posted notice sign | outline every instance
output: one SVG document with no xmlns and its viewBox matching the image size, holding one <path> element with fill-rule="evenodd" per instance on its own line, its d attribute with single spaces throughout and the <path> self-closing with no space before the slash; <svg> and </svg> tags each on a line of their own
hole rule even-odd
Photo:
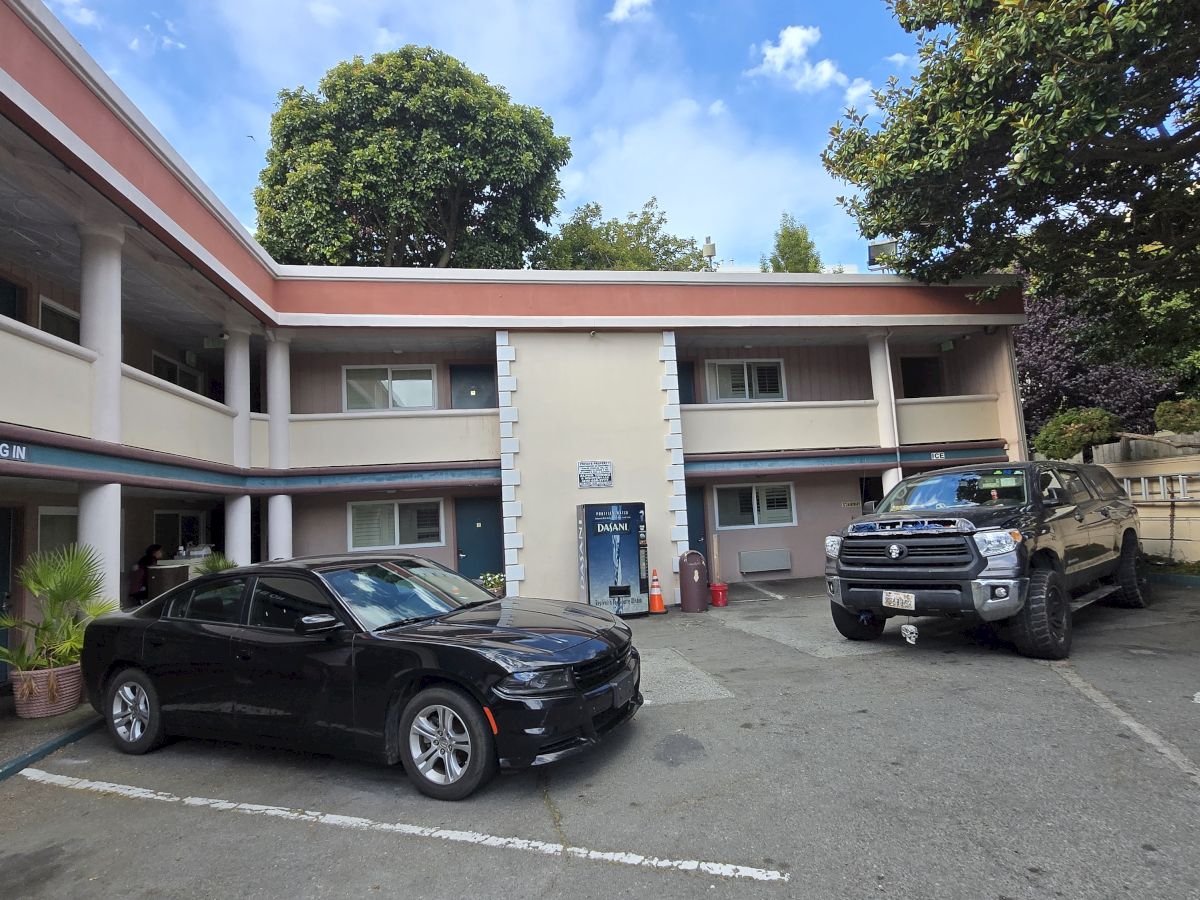
<svg viewBox="0 0 1200 900">
<path fill-rule="evenodd" d="M 578 488 L 611 488 L 613 484 L 613 464 L 611 460 L 589 460 L 577 462 Z"/>
</svg>

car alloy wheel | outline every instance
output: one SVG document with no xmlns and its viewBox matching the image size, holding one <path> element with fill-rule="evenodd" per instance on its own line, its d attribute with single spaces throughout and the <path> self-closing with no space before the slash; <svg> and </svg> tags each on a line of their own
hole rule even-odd
<svg viewBox="0 0 1200 900">
<path fill-rule="evenodd" d="M 119 738 L 131 744 L 141 740 L 150 723 L 149 699 L 145 691 L 135 682 L 129 681 L 120 685 L 113 695 L 111 714 L 114 731 Z"/>
<path fill-rule="evenodd" d="M 420 710 L 413 720 L 409 730 L 409 746 L 411 757 L 419 773 L 430 782 L 440 785 L 450 785 L 462 778 L 470 763 L 472 751 L 471 739 L 465 723 L 455 711 L 444 705 L 430 705 Z"/>
</svg>

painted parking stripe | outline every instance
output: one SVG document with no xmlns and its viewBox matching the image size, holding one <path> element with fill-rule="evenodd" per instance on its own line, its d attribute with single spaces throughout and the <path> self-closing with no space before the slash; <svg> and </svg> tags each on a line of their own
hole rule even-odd
<svg viewBox="0 0 1200 900">
<path fill-rule="evenodd" d="M 50 773 L 34 768 L 25 768 L 19 775 L 35 782 L 69 789 L 136 799 L 180 804 L 185 806 L 263 816 L 357 830 L 396 834 L 497 848 L 615 863 L 631 866 L 768 882 L 790 880 L 790 874 L 779 871 L 718 862 L 647 857 L 637 853 L 621 851 L 604 851 L 543 841 L 399 823 L 377 822 L 365 818 L 199 797 L 186 797 L 135 786 L 95 781 Z"/>
</svg>

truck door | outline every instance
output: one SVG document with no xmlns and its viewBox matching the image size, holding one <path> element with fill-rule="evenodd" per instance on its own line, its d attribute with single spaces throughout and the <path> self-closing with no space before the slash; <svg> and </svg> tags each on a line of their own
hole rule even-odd
<svg viewBox="0 0 1200 900">
<path fill-rule="evenodd" d="M 1058 475 L 1065 489 L 1068 500 L 1074 507 L 1073 518 L 1076 523 L 1078 565 L 1073 571 L 1069 570 L 1068 584 L 1073 588 L 1097 577 L 1097 570 L 1111 561 L 1115 525 L 1105 501 L 1092 492 L 1077 469 L 1058 466 Z"/>
</svg>

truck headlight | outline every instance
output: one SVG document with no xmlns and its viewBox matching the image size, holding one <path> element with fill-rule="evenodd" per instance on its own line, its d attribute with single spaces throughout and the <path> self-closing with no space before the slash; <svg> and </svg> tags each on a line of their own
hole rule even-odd
<svg viewBox="0 0 1200 900">
<path fill-rule="evenodd" d="M 833 535 L 825 537 L 825 551 L 827 558 L 836 559 L 839 555 L 842 539 L 840 536 Z"/>
<path fill-rule="evenodd" d="M 1018 531 L 984 531 L 975 533 L 974 539 L 981 553 L 987 557 L 999 555 L 1013 551 L 1022 540 L 1022 534 Z"/>
<path fill-rule="evenodd" d="M 513 672 L 499 683 L 498 689 L 507 693 L 525 695 L 553 693 L 573 690 L 574 684 L 570 668 L 552 668 Z"/>
</svg>

